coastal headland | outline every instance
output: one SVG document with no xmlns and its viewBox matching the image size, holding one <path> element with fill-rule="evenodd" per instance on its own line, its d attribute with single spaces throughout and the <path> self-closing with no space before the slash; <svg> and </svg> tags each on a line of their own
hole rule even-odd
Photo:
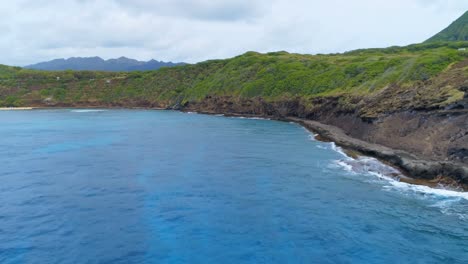
<svg viewBox="0 0 468 264">
<path fill-rule="evenodd" d="M 61 71 L 56 72 L 33 70 L 0 65 L 0 107 L 50 107 L 149 108 L 264 117 L 297 122 L 344 147 L 366 155 L 375 157 L 401 169 L 404 173 L 414 178 L 432 181 L 449 179 L 465 186 L 468 182 L 468 55 L 468 41 L 417 44 L 404 47 L 358 50 L 340 54 L 316 55 L 306 55 L 277 52 L 264 54 L 251 52 L 229 59 L 208 61 L 195 64 L 142 72 Z"/>
</svg>

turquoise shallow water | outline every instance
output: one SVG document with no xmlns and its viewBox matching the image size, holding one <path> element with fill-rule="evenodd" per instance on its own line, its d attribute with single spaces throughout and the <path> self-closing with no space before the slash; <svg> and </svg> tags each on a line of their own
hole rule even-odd
<svg viewBox="0 0 468 264">
<path fill-rule="evenodd" d="M 468 263 L 468 198 L 467 194 L 399 183 L 372 171 L 376 163 L 372 160 L 351 161 L 335 150 L 332 144 L 314 141 L 306 130 L 297 125 L 282 122 L 190 114 L 168 111 L 146 111 L 116 110 L 100 111 L 64 110 L 0 111 L 0 263 Z M 355 163 L 361 164 L 358 169 L 353 169 Z"/>
</svg>

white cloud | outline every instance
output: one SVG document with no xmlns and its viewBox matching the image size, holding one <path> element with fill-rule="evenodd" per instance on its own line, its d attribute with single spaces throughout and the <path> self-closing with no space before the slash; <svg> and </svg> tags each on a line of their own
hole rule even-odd
<svg viewBox="0 0 468 264">
<path fill-rule="evenodd" d="M 247 0 L 225 0 L 221 1 L 205 0 L 127 0 L 113 0 L 117 3 L 121 5 L 124 9 L 138 13 L 149 13 L 161 16 L 173 16 L 181 18 L 182 17 L 190 19 L 203 20 L 233 21 L 253 18 L 251 17 L 261 16 L 263 10 L 270 2 L 266 0 L 259 0 L 255 1 Z"/>
<path fill-rule="evenodd" d="M 0 30 L 2 34 L 0 41 L 1 64 L 23 65 L 61 57 L 84 56 L 100 56 L 104 58 L 125 56 L 143 60 L 152 59 L 193 62 L 209 59 L 231 57 L 250 50 L 262 52 L 280 50 L 304 53 L 317 53 L 340 52 L 352 49 L 396 45 L 404 45 L 423 41 L 442 29 L 468 9 L 468 3 L 464 0 L 357 0 L 353 1 L 337 0 L 322 1 L 318 0 L 218 0 L 79 0 L 66 1 L 52 0 L 23 0 L 3 2 L 0 11 Z"/>
</svg>

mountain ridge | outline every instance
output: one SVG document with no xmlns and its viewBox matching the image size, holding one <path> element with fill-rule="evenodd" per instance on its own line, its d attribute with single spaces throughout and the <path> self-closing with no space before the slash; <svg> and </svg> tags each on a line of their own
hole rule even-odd
<svg viewBox="0 0 468 264">
<path fill-rule="evenodd" d="M 440 41 L 468 41 L 468 12 L 467 10 L 464 14 L 453 22 L 447 27 L 432 37 L 425 41 L 425 43 L 435 42 Z"/>
<path fill-rule="evenodd" d="M 54 71 L 69 70 L 101 71 L 109 71 L 113 72 L 124 71 L 137 71 L 156 70 L 163 67 L 173 67 L 187 64 L 178 62 L 179 63 L 159 61 L 152 59 L 148 61 L 140 61 L 122 56 L 122 57 L 105 60 L 97 56 L 92 57 L 79 57 L 61 58 L 30 65 L 23 67 L 29 69 Z"/>
<path fill-rule="evenodd" d="M 303 120 L 322 137 L 353 151 L 381 159 L 417 179 L 429 180 L 431 184 L 462 184 L 468 191 L 468 80 L 468 41 L 434 41 L 434 42 L 374 49 L 362 49 L 339 54 L 322 54 L 312 55 L 283 52 L 258 53 L 250 52 L 228 59 L 207 61 L 178 67 L 166 67 L 155 71 L 127 72 L 83 71 L 41 71 L 0 65 L 0 106 L 11 107 L 69 107 L 140 108 L 168 109 L 206 113 L 245 116 L 255 116 L 283 120 Z M 310 125 L 309 120 L 341 129 L 344 135 L 360 140 L 351 142 L 333 135 L 319 127 Z M 367 143 L 377 144 L 386 148 L 375 148 Z M 131 59 L 119 58 L 110 62 L 117 62 Z M 93 61 L 101 61 L 94 56 Z"/>
</svg>

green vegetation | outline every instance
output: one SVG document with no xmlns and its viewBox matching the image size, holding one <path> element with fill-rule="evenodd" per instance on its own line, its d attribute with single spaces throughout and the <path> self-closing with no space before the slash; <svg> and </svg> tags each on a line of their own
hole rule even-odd
<svg viewBox="0 0 468 264">
<path fill-rule="evenodd" d="M 273 101 L 294 97 L 307 98 L 344 95 L 371 96 L 385 88 L 397 86 L 411 89 L 420 83 L 429 81 L 447 70 L 454 64 L 468 59 L 468 53 L 459 51 L 460 48 L 468 48 L 468 42 L 438 42 L 398 47 L 358 50 L 341 54 L 319 55 L 304 55 L 279 52 L 263 54 L 251 52 L 230 59 L 208 61 L 196 64 L 160 69 L 156 71 L 111 73 L 107 72 L 75 71 L 47 72 L 4 66 L 0 66 L 0 106 L 42 105 L 49 104 L 74 105 L 166 106 L 184 103 L 188 101 L 198 101 L 208 96 L 226 96 L 246 98 L 261 97 L 266 100 Z M 447 91 L 448 94 L 458 94 L 453 91 Z"/>
<path fill-rule="evenodd" d="M 426 42 L 450 41 L 468 41 L 468 11 L 455 21 L 448 27 L 443 30 L 439 33 L 427 40 Z"/>
</svg>

